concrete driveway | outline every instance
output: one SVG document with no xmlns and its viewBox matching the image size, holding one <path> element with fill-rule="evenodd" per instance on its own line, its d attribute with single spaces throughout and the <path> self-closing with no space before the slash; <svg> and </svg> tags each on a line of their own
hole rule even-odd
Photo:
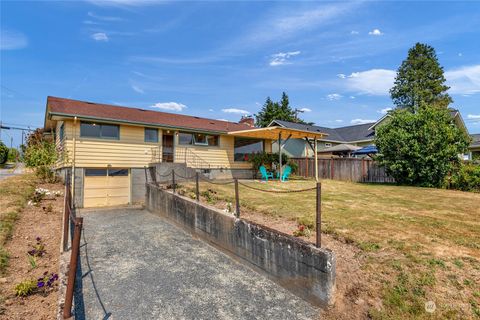
<svg viewBox="0 0 480 320">
<path fill-rule="evenodd" d="M 144 210 L 123 209 L 83 212 L 84 219 L 84 244 L 81 250 L 81 269 L 82 279 L 76 293 L 76 319 L 313 319 L 318 318 L 319 311 L 307 303 L 263 276 L 205 243 L 192 237 L 175 226 Z"/>
</svg>

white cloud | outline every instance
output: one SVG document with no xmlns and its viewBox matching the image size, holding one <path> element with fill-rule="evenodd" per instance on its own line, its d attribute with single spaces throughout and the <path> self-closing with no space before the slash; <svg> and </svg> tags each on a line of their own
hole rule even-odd
<svg viewBox="0 0 480 320">
<path fill-rule="evenodd" d="M 215 110 L 210 108 L 209 111 L 212 112 Z"/>
<path fill-rule="evenodd" d="M 98 15 L 92 12 L 88 12 L 87 15 L 90 17 L 98 20 L 111 22 L 118 21 L 123 21 L 124 19 L 120 17 L 108 16 L 104 16 Z"/>
<path fill-rule="evenodd" d="M 354 125 L 360 124 L 363 124 L 375 122 L 375 120 L 363 119 L 353 119 L 349 122 Z"/>
<path fill-rule="evenodd" d="M 100 33 L 95 33 L 91 35 L 92 39 L 96 40 L 97 41 L 102 41 L 106 42 L 110 40 L 109 39 L 108 37 L 105 33 L 101 32 L 98 32 Z"/>
<path fill-rule="evenodd" d="M 346 77 L 346 75 L 341 73 L 336 75 L 338 76 L 336 77 L 343 79 L 347 78 Z"/>
<path fill-rule="evenodd" d="M 349 98 L 351 99 L 355 99 L 355 96 L 350 96 Z"/>
<path fill-rule="evenodd" d="M 462 53 L 458 53 L 458 56 L 461 57 L 464 55 Z"/>
<path fill-rule="evenodd" d="M 305 108 L 302 108 L 298 109 L 302 112 L 309 112 L 313 111 L 309 108 L 303 107 Z"/>
<path fill-rule="evenodd" d="M 215 120 L 221 121 L 224 121 L 229 122 L 229 120 L 221 118 L 219 118 Z"/>
<path fill-rule="evenodd" d="M 390 107 L 385 107 L 387 108 L 384 108 L 380 110 L 376 111 L 381 114 L 386 114 L 390 111 L 394 109 Z"/>
<path fill-rule="evenodd" d="M 333 94 L 328 94 L 327 97 L 327 99 L 331 101 L 336 100 L 338 100 L 342 98 L 343 96 L 337 93 L 331 93 Z"/>
<path fill-rule="evenodd" d="M 187 108 L 187 106 L 183 104 L 175 102 L 165 102 L 161 103 L 156 103 L 153 105 L 149 107 L 154 108 L 156 108 L 165 110 L 176 111 L 181 111 L 186 108 Z"/>
<path fill-rule="evenodd" d="M 102 6 L 104 7 L 108 6 L 115 7 L 128 7 L 141 6 L 158 4 L 167 1 L 155 0 L 86 0 L 89 2 L 98 6 Z"/>
<path fill-rule="evenodd" d="M 396 72 L 392 70 L 382 69 L 373 69 L 369 70 L 360 72 L 355 72 L 351 74 L 346 78 L 347 88 L 351 90 L 362 94 L 377 95 L 389 95 L 389 90 L 393 85 Z"/>
<path fill-rule="evenodd" d="M 271 66 L 275 66 L 288 64 L 291 62 L 287 61 L 291 58 L 290 57 L 298 55 L 302 52 L 299 51 L 293 51 L 289 52 L 281 52 L 271 55 L 272 60 L 270 61 L 269 65 Z"/>
<path fill-rule="evenodd" d="M 28 41 L 26 37 L 23 33 L 17 31 L 0 29 L 0 50 L 12 50 L 25 48 L 28 44 Z"/>
<path fill-rule="evenodd" d="M 361 2 L 346 2 L 342 3 L 325 4 L 314 7 L 306 8 L 299 7 L 294 9 L 290 8 L 286 9 L 272 10 L 270 14 L 266 16 L 257 24 L 252 28 L 247 30 L 246 34 L 236 45 L 243 47 L 247 44 L 250 46 L 253 44 L 262 45 L 266 45 L 270 42 L 274 41 L 279 42 L 286 38 L 292 37 L 301 32 L 314 29 L 326 24 L 332 23 L 346 14 L 349 13 L 355 8 L 361 5 Z"/>
<path fill-rule="evenodd" d="M 250 114 L 250 112 L 242 109 L 232 108 L 225 108 L 227 109 L 222 109 L 222 112 L 228 113 L 243 114 Z"/>
<path fill-rule="evenodd" d="M 480 120 L 480 114 L 477 115 L 469 114 L 467 116 L 468 119 Z"/>
<path fill-rule="evenodd" d="M 143 89 L 136 85 L 131 85 L 131 88 L 135 91 L 139 93 L 143 94 L 145 93 Z"/>
<path fill-rule="evenodd" d="M 352 30 L 351 33 L 352 35 L 356 35 L 360 33 L 359 32 L 355 30 Z"/>
<path fill-rule="evenodd" d="M 374 29 L 367 34 L 375 36 L 380 36 L 384 34 L 385 33 L 383 33 L 378 29 Z"/>
<path fill-rule="evenodd" d="M 343 123 L 343 120 L 339 119 L 338 119 L 334 121 L 338 123 Z"/>
<path fill-rule="evenodd" d="M 447 85 L 450 85 L 449 93 L 454 94 L 462 94 L 469 95 L 474 94 L 480 92 L 480 64 L 478 65 L 466 66 L 450 70 L 445 72 L 445 76 L 447 80 Z"/>
</svg>

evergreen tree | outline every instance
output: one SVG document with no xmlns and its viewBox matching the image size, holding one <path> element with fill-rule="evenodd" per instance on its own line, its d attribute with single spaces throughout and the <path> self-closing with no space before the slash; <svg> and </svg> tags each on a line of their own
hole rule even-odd
<svg viewBox="0 0 480 320">
<path fill-rule="evenodd" d="M 280 102 L 273 102 L 268 96 L 261 110 L 255 115 L 256 121 L 256 126 L 261 127 L 266 127 L 274 120 L 281 120 L 285 121 L 301 123 L 306 123 L 302 120 L 297 118 L 294 110 L 290 107 L 288 95 L 283 91 Z"/>
<path fill-rule="evenodd" d="M 426 105 L 434 107 L 446 108 L 453 101 L 446 91 L 450 88 L 445 85 L 445 80 L 443 69 L 439 64 L 434 48 L 425 44 L 418 43 L 410 49 L 409 48 L 407 59 L 403 61 L 397 72 L 394 86 L 390 91 L 391 97 L 395 105 L 400 108 L 405 108 L 413 112 L 417 112 L 420 105 Z"/>
</svg>

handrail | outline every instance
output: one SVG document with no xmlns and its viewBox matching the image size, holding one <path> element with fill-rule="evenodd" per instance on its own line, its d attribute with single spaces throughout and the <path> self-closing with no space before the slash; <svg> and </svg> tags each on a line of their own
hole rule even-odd
<svg viewBox="0 0 480 320">
<path fill-rule="evenodd" d="M 183 147 L 173 153 L 175 154 L 174 163 L 185 163 L 188 167 L 208 169 L 212 167 L 210 163 L 201 157 L 190 148 Z M 162 155 L 160 151 L 162 147 L 158 146 L 151 148 L 151 162 L 162 162 Z"/>
</svg>

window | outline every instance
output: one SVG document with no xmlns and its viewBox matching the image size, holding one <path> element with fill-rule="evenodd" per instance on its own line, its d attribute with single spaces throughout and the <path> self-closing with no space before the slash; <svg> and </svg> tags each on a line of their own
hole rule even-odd
<svg viewBox="0 0 480 320">
<path fill-rule="evenodd" d="M 85 176 L 106 176 L 107 174 L 107 169 L 85 169 Z"/>
<path fill-rule="evenodd" d="M 147 142 L 158 142 L 158 130 L 155 128 L 145 128 L 145 136 L 144 141 Z"/>
<path fill-rule="evenodd" d="M 218 146 L 219 136 L 217 135 L 209 135 L 201 133 L 194 133 L 180 132 L 179 135 L 179 144 L 184 145 L 190 145 L 213 146 Z"/>
<path fill-rule="evenodd" d="M 115 169 L 109 168 L 111 169 L 85 169 L 85 176 L 107 176 L 108 173 L 108 176 L 128 176 L 128 169 Z"/>
<path fill-rule="evenodd" d="M 236 137 L 234 141 L 234 161 L 248 161 L 250 154 L 255 153 L 264 152 L 264 145 L 263 140 L 258 139 L 238 138 Z"/>
<path fill-rule="evenodd" d="M 82 122 L 80 128 L 80 136 L 83 137 L 101 138 L 108 139 L 119 139 L 119 125 L 102 124 Z"/>
<path fill-rule="evenodd" d="M 64 138 L 64 123 L 62 123 L 59 130 L 59 136 L 60 142 L 62 142 Z"/>
<path fill-rule="evenodd" d="M 108 175 L 111 176 L 128 176 L 128 169 L 108 169 Z"/>
<path fill-rule="evenodd" d="M 325 147 L 327 148 L 332 147 L 332 144 L 330 143 L 325 143 Z"/>
<path fill-rule="evenodd" d="M 181 132 L 179 134 L 179 144 L 184 145 L 192 145 L 193 143 L 193 136 L 191 133 L 187 133 Z"/>
</svg>

